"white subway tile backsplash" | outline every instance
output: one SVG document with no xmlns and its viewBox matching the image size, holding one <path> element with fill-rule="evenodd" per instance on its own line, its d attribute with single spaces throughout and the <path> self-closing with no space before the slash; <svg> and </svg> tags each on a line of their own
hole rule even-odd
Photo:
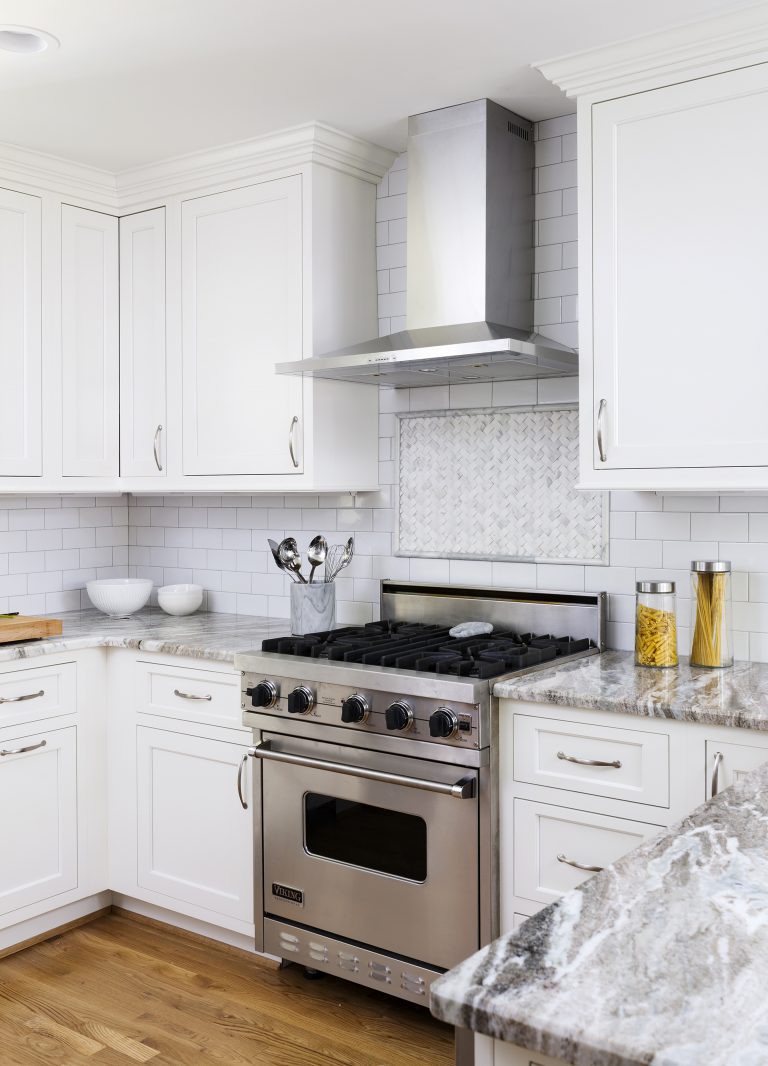
<svg viewBox="0 0 768 1066">
<path fill-rule="evenodd" d="M 697 514 L 693 513 L 691 517 L 691 537 L 700 540 L 733 541 L 745 541 L 749 539 L 749 518 L 748 514 L 728 513 L 711 513 Z"/>
<path fill-rule="evenodd" d="M 688 514 L 672 512 L 642 512 L 637 515 L 636 524 L 636 538 L 644 540 L 689 540 L 691 536 L 691 516 Z"/>
</svg>

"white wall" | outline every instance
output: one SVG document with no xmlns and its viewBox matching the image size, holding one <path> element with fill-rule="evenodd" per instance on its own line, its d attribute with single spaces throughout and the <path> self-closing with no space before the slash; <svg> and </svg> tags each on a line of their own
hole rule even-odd
<svg viewBox="0 0 768 1066">
<path fill-rule="evenodd" d="M 84 589 L 86 581 L 99 577 L 126 576 L 128 561 L 128 502 L 126 496 L 94 497 L 66 496 L 44 497 L 0 496 L 0 612 L 51 613 L 78 609 L 89 604 Z"/>
</svg>

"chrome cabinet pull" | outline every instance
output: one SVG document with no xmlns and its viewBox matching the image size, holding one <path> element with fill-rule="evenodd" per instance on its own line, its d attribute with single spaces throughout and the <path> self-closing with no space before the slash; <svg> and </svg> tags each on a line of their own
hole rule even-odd
<svg viewBox="0 0 768 1066">
<path fill-rule="evenodd" d="M 45 693 L 43 689 L 37 692 L 11 697 L 0 697 L 0 704 L 7 703 L 16 703 L 43 697 Z"/>
<path fill-rule="evenodd" d="M 160 435 L 163 429 L 162 425 L 158 425 L 154 437 L 153 446 L 154 458 L 158 471 L 162 471 L 163 467 L 161 462 L 159 453 Z"/>
<path fill-rule="evenodd" d="M 294 468 L 298 468 L 299 462 L 296 456 L 294 444 L 295 444 L 295 431 L 299 421 L 298 416 L 293 416 L 289 431 L 289 452 Z"/>
<path fill-rule="evenodd" d="M 40 742 L 32 745 L 26 746 L 16 749 L 12 749 L 8 750 L 4 749 L 0 750 L 0 757 L 2 757 L 23 754 L 37 750 L 47 746 L 47 742 L 45 739 Z"/>
<path fill-rule="evenodd" d="M 239 801 L 243 809 L 248 810 L 248 804 L 243 794 L 242 786 L 244 769 L 249 757 L 249 753 L 246 752 L 242 757 L 240 761 L 237 777 L 237 788 Z"/>
<path fill-rule="evenodd" d="M 470 776 L 464 777 L 454 784 L 447 784 L 419 778 L 414 778 L 357 766 L 290 754 L 274 750 L 271 741 L 263 741 L 247 753 L 251 757 L 322 770 L 373 781 L 413 788 L 461 799 L 470 799 L 474 797 L 475 783 L 474 778 Z"/>
<path fill-rule="evenodd" d="M 174 695 L 180 698 L 199 701 L 212 701 L 212 695 L 209 694 L 205 695 L 201 695 L 184 692 L 174 688 Z"/>
<path fill-rule="evenodd" d="M 557 861 L 561 863 L 566 864 L 581 871 L 595 873 L 602 872 L 605 867 L 581 863 L 566 856 L 562 853 L 557 855 Z"/>
<path fill-rule="evenodd" d="M 597 419 L 597 443 L 600 461 L 604 463 L 607 461 L 607 457 L 604 444 L 604 416 L 607 403 L 606 399 L 601 399 L 599 405 Z"/>
<path fill-rule="evenodd" d="M 622 764 L 620 760 L 607 761 L 581 758 L 567 754 L 558 750 L 557 755 L 558 759 L 581 765 L 599 767 L 621 768 Z"/>
<path fill-rule="evenodd" d="M 711 779 L 711 798 L 713 798 L 719 793 L 719 771 L 720 765 L 723 759 L 723 754 L 718 751 L 714 755 L 713 769 Z"/>
</svg>

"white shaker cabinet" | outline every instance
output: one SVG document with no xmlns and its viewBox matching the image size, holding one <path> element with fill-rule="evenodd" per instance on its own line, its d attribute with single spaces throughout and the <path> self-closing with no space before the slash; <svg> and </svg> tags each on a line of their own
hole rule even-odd
<svg viewBox="0 0 768 1066">
<path fill-rule="evenodd" d="M 768 209 L 764 178 L 768 152 L 763 136 L 739 137 L 739 151 L 724 150 L 736 130 L 763 130 L 768 122 L 768 66 L 758 66 L 596 104 L 592 108 L 594 389 L 592 396 L 594 440 L 590 456 L 594 469 L 768 467 L 768 361 L 760 351 L 765 339 L 764 307 L 768 273 L 765 257 Z"/>
<path fill-rule="evenodd" d="M 190 905 L 193 913 L 206 912 L 225 926 L 233 919 L 246 923 L 254 922 L 254 840 L 252 806 L 248 799 L 251 770 L 244 745 L 143 726 L 136 729 L 137 745 L 138 887 L 168 898 L 167 908 L 184 913 Z"/>
<path fill-rule="evenodd" d="M 166 349 L 165 208 L 161 207 L 119 218 L 120 257 L 120 473 L 122 477 L 165 477 L 167 428 L 166 403 Z"/>
<path fill-rule="evenodd" d="M 36 733 L 28 734 L 3 732 L 0 743 L 0 834 L 0 917 L 76 888 L 78 881 L 78 845 L 77 822 L 76 727 L 41 731 L 39 724 Z"/>
<path fill-rule="evenodd" d="M 765 489 L 768 485 L 768 365 L 764 311 L 768 274 L 765 252 L 768 214 L 764 175 L 768 161 L 768 37 L 759 10 L 727 13 L 692 27 L 684 27 L 540 64 L 543 73 L 577 100 L 578 128 L 580 452 L 580 487 L 682 491 Z"/>
<path fill-rule="evenodd" d="M 63 437 L 62 472 L 65 477 L 116 477 L 119 472 L 119 416 L 118 219 L 112 216 L 63 204 L 61 210 L 61 261 L 62 427 Z"/>
<path fill-rule="evenodd" d="M 302 242 L 302 177 L 295 175 L 185 201 L 182 206 L 183 417 L 183 471 L 185 475 L 293 474 L 302 470 L 302 380 L 275 376 L 274 363 L 296 357 L 302 350 L 303 249 Z"/>
<path fill-rule="evenodd" d="M 0 189 L 0 365 L 2 376 L 0 391 L 0 476 L 21 477 L 42 475 L 41 286 L 41 200 L 36 196 Z"/>
</svg>

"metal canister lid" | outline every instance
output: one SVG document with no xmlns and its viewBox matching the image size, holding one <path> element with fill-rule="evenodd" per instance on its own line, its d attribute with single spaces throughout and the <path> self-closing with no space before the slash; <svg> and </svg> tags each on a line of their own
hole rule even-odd
<svg viewBox="0 0 768 1066">
<path fill-rule="evenodd" d="M 697 560 L 691 562 L 691 571 L 697 573 L 731 573 L 731 562 L 726 560 Z"/>
<path fill-rule="evenodd" d="M 675 592 L 675 583 L 667 581 L 638 581 L 636 584 L 636 592 L 648 594 L 670 594 Z"/>
</svg>

